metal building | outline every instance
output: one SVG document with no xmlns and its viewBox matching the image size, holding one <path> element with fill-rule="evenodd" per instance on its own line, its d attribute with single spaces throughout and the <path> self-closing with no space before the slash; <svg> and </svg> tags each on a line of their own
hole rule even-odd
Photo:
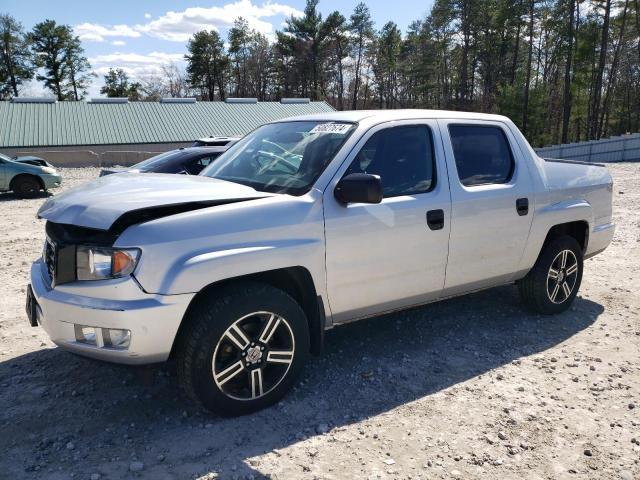
<svg viewBox="0 0 640 480">
<path fill-rule="evenodd" d="M 0 152 L 10 155 L 35 154 L 61 166 L 79 166 L 84 164 L 111 163 L 102 161 L 106 154 L 113 153 L 115 158 L 126 158 L 129 151 L 132 162 L 154 153 L 190 145 L 195 139 L 212 136 L 242 136 L 264 123 L 292 116 L 333 111 L 332 107 L 325 102 L 312 102 L 307 99 L 284 99 L 279 102 L 259 102 L 255 99 L 229 99 L 223 102 L 197 102 L 193 99 L 163 99 L 158 102 L 130 102 L 126 99 L 95 99 L 85 102 L 58 102 L 47 99 L 16 98 L 10 102 L 0 102 Z"/>
</svg>

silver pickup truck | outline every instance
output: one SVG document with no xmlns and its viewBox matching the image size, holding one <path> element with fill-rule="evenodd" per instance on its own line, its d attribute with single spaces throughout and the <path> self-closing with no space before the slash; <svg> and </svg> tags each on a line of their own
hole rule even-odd
<svg viewBox="0 0 640 480">
<path fill-rule="evenodd" d="M 179 379 L 189 394 L 210 410 L 229 415 L 247 413 L 276 402 L 292 387 L 310 353 L 321 352 L 325 330 L 344 323 L 503 284 L 516 283 L 526 306 L 541 314 L 555 314 L 567 309 L 577 295 L 583 271 L 583 260 L 605 250 L 612 238 L 612 179 L 602 165 L 539 158 L 509 118 L 482 114 L 420 110 L 342 112 L 295 118 L 264 125 L 234 145 L 198 176 L 151 174 L 111 175 L 69 190 L 46 201 L 38 213 L 46 221 L 46 240 L 41 258 L 33 263 L 26 307 L 32 326 L 41 325 L 57 345 L 75 353 L 114 362 L 137 364 L 176 360 Z"/>
</svg>

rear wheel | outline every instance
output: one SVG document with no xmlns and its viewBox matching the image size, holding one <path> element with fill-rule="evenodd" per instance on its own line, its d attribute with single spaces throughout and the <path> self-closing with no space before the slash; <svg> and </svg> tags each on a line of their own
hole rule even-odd
<svg viewBox="0 0 640 480">
<path fill-rule="evenodd" d="M 547 314 L 559 313 L 569 308 L 578 292 L 581 282 L 583 270 L 583 255 L 581 247 L 573 237 L 567 236 L 562 236 L 552 240 L 545 245 L 535 265 L 525 278 L 519 282 L 519 290 L 524 303 L 530 308 L 538 313 Z"/>
<path fill-rule="evenodd" d="M 309 353 L 309 336 L 307 320 L 300 306 L 286 293 L 269 285 L 254 283 L 247 283 L 226 290 L 213 297 L 202 299 L 191 311 L 178 346 L 178 375 L 181 383 L 187 393 L 209 410 L 224 415 L 240 415 L 255 411 L 277 402 L 291 389 L 301 372 Z"/>
<path fill-rule="evenodd" d="M 12 181 L 11 188 L 17 197 L 21 198 L 31 198 L 37 195 L 41 189 L 39 181 L 34 177 L 27 175 L 22 175 L 17 177 Z"/>
</svg>

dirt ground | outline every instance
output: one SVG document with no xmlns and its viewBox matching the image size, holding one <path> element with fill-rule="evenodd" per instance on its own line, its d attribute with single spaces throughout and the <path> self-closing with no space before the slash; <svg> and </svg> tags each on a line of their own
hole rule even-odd
<svg viewBox="0 0 640 480">
<path fill-rule="evenodd" d="M 41 253 L 44 224 L 34 216 L 43 199 L 17 200 L 10 194 L 0 194 L 0 410 L 0 478 L 106 479 L 139 478 L 407 479 L 472 478 L 503 479 L 640 479 L 640 164 L 610 165 L 614 177 L 616 236 L 608 251 L 585 263 L 585 274 L 579 297 L 569 312 L 553 317 L 532 316 L 521 307 L 515 287 L 508 286 L 334 329 L 327 334 L 325 354 L 310 361 L 301 385 L 277 406 L 243 418 L 220 419 L 198 409 L 178 390 L 174 366 L 123 367 L 80 358 L 56 348 L 40 328 L 29 328 L 23 309 L 30 262 Z M 97 169 L 64 169 L 65 188 L 97 176 Z"/>
</svg>

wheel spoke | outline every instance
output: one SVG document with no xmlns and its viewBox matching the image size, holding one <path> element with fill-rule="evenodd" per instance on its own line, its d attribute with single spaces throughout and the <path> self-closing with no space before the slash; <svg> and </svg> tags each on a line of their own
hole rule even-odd
<svg viewBox="0 0 640 480">
<path fill-rule="evenodd" d="M 236 323 L 225 333 L 226 337 L 230 339 L 240 350 L 243 350 L 249 345 L 250 341 L 245 334 L 239 327 Z"/>
<path fill-rule="evenodd" d="M 566 297 L 567 298 L 569 297 L 571 293 L 571 289 L 566 281 L 562 285 L 563 290 Z"/>
<path fill-rule="evenodd" d="M 263 391 L 262 370 L 258 368 L 251 371 L 251 383 L 252 399 L 263 395 Z"/>
<path fill-rule="evenodd" d="M 220 387 L 244 370 L 243 362 L 239 360 L 235 363 L 221 372 L 216 374 L 214 373 L 216 381 Z"/>
<path fill-rule="evenodd" d="M 549 270 L 548 277 L 548 278 L 555 279 L 559 276 L 558 275 L 559 271 L 552 268 Z"/>
<path fill-rule="evenodd" d="M 563 270 L 566 266 L 568 252 L 569 251 L 565 250 L 562 252 L 561 261 L 561 268 L 563 268 Z"/>
<path fill-rule="evenodd" d="M 558 294 L 560 287 L 560 285 L 556 283 L 554 287 L 553 291 L 550 296 L 551 301 L 554 302 Z"/>
<path fill-rule="evenodd" d="M 267 363 L 276 363 L 289 364 L 292 362 L 294 353 L 293 351 L 280 351 L 272 350 L 268 352 L 267 359 Z"/>
<path fill-rule="evenodd" d="M 276 314 L 271 314 L 263 329 L 259 338 L 259 342 L 268 343 L 272 337 L 278 327 L 280 323 L 280 318 L 275 315 Z"/>
<path fill-rule="evenodd" d="M 568 276 L 573 274 L 578 271 L 578 267 L 577 263 L 576 263 L 566 269 L 566 275 Z"/>
</svg>

